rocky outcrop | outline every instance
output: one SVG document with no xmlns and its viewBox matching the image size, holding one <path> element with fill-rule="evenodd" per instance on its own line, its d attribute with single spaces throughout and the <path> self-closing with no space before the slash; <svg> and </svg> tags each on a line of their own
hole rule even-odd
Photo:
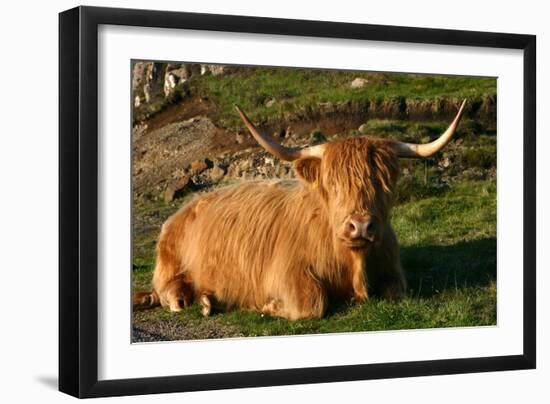
<svg viewBox="0 0 550 404">
<path fill-rule="evenodd" d="M 226 65 L 210 64 L 205 64 L 201 65 L 201 71 L 200 71 L 202 75 L 210 73 L 214 76 L 218 76 L 223 74 L 227 74 L 230 69 L 230 67 Z"/>
<path fill-rule="evenodd" d="M 192 64 L 181 63 L 177 64 L 167 64 L 165 73 L 164 82 L 164 92 L 165 96 L 169 96 L 174 90 L 176 86 L 187 81 L 193 76 L 200 75 L 201 71 L 201 65 L 197 64 Z"/>
<path fill-rule="evenodd" d="M 132 88 L 134 96 L 134 105 L 139 106 L 144 103 L 149 103 L 156 98 L 156 96 L 162 93 L 164 82 L 164 73 L 167 65 L 163 63 L 145 62 L 136 62 L 133 67 L 132 82 Z"/>
<path fill-rule="evenodd" d="M 201 173 L 209 167 L 204 159 L 211 149 L 215 149 L 218 144 L 217 138 L 218 130 L 208 118 L 199 116 L 191 119 L 166 125 L 160 128 L 150 131 L 145 135 L 140 136 L 135 132 L 133 141 L 134 187 L 134 194 L 139 195 L 151 194 L 156 197 L 162 193 L 167 187 L 187 176 L 191 176 Z M 193 169 L 190 168 L 193 161 Z"/>
<path fill-rule="evenodd" d="M 209 73 L 215 76 L 227 73 L 229 68 L 225 65 L 183 63 L 165 63 L 143 62 L 135 62 L 133 66 L 132 79 L 132 85 L 134 104 L 135 107 L 139 107 L 144 104 L 170 96 L 177 86 L 196 76 Z"/>
</svg>

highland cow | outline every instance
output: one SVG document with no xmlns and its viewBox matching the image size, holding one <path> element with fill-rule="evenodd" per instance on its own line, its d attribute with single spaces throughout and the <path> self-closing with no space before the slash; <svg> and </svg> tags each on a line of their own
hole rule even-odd
<svg viewBox="0 0 550 404">
<path fill-rule="evenodd" d="M 406 294 L 406 283 L 400 260 L 398 240 L 390 224 L 390 214 L 399 173 L 399 158 L 424 158 L 440 151 L 452 138 L 464 110 L 465 100 L 450 126 L 438 139 L 426 144 L 412 144 L 372 137 L 353 137 L 302 149 L 284 147 L 259 131 L 237 106 L 237 111 L 256 141 L 267 151 L 282 160 L 291 161 L 299 180 L 253 181 L 231 186 L 200 196 L 184 206 L 164 223 L 159 237 L 152 293 L 137 293 L 133 298 L 136 306 L 148 307 L 159 304 L 177 312 L 195 300 L 201 304 L 203 315 L 208 316 L 213 308 L 223 310 L 234 308 L 255 311 L 292 320 L 323 316 L 330 299 L 350 299 L 361 303 L 373 295 L 396 300 Z"/>
</svg>

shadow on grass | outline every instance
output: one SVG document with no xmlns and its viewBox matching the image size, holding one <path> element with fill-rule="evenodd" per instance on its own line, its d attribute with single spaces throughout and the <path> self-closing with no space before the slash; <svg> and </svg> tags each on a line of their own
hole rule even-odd
<svg viewBox="0 0 550 404">
<path fill-rule="evenodd" d="M 461 242 L 446 246 L 438 245 L 409 246 L 401 247 L 401 259 L 408 285 L 407 293 L 410 298 L 429 298 L 441 293 L 457 291 L 468 288 L 474 288 L 485 287 L 496 280 L 496 238 L 485 238 L 476 240 Z M 346 311 L 352 303 L 340 300 L 331 300 L 325 316 L 329 317 Z"/>
<path fill-rule="evenodd" d="M 466 288 L 487 286 L 496 279 L 496 238 L 485 238 L 461 242 L 446 246 L 436 245 L 401 247 L 401 260 L 407 279 L 410 297 L 430 297 L 435 294 L 451 290 L 458 290 Z"/>
</svg>

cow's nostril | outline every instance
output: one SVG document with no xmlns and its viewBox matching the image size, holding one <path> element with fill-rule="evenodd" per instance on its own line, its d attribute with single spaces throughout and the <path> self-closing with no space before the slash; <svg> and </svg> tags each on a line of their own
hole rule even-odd
<svg viewBox="0 0 550 404">
<path fill-rule="evenodd" d="M 352 221 L 348 221 L 347 226 L 347 230 L 352 237 L 357 231 L 357 228 L 355 224 Z"/>
</svg>

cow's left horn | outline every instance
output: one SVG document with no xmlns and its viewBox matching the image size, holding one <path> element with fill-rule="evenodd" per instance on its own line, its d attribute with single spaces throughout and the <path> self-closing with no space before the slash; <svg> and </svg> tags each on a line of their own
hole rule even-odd
<svg viewBox="0 0 550 404">
<path fill-rule="evenodd" d="M 305 148 L 291 148 L 283 146 L 275 142 L 271 137 L 259 132 L 243 111 L 237 105 L 235 108 L 248 129 L 258 143 L 266 150 L 270 153 L 279 158 L 286 161 L 293 161 L 302 158 L 313 157 L 322 158 L 324 150 L 324 145 L 318 145 Z"/>
<path fill-rule="evenodd" d="M 453 121 L 447 129 L 438 139 L 426 144 L 415 144 L 400 142 L 394 142 L 395 153 L 400 157 L 421 158 L 429 157 L 438 152 L 449 143 L 453 136 L 463 113 L 466 102 L 464 99 L 456 116 Z"/>
</svg>

